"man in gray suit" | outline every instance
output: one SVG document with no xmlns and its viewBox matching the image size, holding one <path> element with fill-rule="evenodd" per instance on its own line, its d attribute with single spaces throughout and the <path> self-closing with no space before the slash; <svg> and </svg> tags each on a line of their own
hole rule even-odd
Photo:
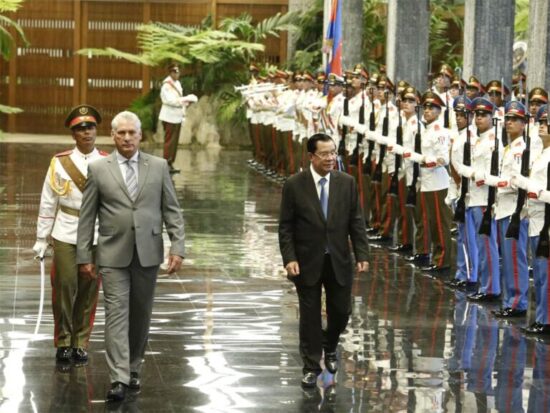
<svg viewBox="0 0 550 413">
<path fill-rule="evenodd" d="M 110 371 L 111 388 L 107 394 L 107 401 L 119 401 L 125 398 L 127 388 L 140 390 L 140 372 L 148 336 L 157 274 L 164 257 L 162 231 L 164 222 L 171 241 L 171 246 L 168 261 L 168 274 L 180 270 L 184 255 L 184 222 L 169 173 L 169 167 L 166 161 L 139 151 L 141 136 L 141 125 L 139 119 L 134 113 L 124 111 L 115 116 L 112 122 L 112 135 L 116 148 L 112 154 L 90 165 L 81 208 L 77 239 L 77 260 L 80 276 L 97 277 L 92 257 L 92 249 L 96 216 L 99 220 L 99 236 L 96 254 L 96 264 L 102 277 L 106 318 L 105 334 L 107 363 Z"/>
<path fill-rule="evenodd" d="M 337 358 L 336 353 L 339 337 L 346 327 L 351 311 L 351 289 L 353 278 L 352 260 L 349 240 L 352 240 L 357 272 L 368 271 L 368 242 L 356 184 L 352 176 L 335 170 L 336 150 L 334 141 L 327 134 L 316 134 L 308 139 L 307 148 L 311 164 L 309 168 L 289 178 L 284 185 L 280 210 L 279 233 L 280 250 L 289 279 L 294 282 L 298 294 L 300 317 L 299 324 L 300 354 L 304 364 L 302 386 L 306 388 L 313 388 L 321 371 L 320 362 L 323 351 L 325 366 L 332 375 L 337 372 Z M 321 294 L 323 286 L 326 295 L 327 329 L 322 331 L 321 306 Z"/>
</svg>

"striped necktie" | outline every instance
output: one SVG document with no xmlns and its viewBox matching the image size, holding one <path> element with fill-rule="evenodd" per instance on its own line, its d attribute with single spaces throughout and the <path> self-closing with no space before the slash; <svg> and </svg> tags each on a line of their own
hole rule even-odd
<svg viewBox="0 0 550 413">
<path fill-rule="evenodd" d="M 126 183 L 128 191 L 128 192 L 132 200 L 135 200 L 136 196 L 137 196 L 138 184 L 136 175 L 130 160 L 126 160 L 128 161 L 125 161 L 126 165 Z"/>
<path fill-rule="evenodd" d="M 325 219 L 327 218 L 328 208 L 328 199 L 327 194 L 325 188 L 325 184 L 327 183 L 327 179 L 323 176 L 319 181 L 319 182 L 321 186 L 320 197 L 320 201 L 322 209 Z"/>
</svg>

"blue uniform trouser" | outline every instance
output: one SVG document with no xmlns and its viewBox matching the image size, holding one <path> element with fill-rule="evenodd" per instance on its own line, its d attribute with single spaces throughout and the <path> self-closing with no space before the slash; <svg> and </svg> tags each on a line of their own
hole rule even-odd
<svg viewBox="0 0 550 413">
<path fill-rule="evenodd" d="M 529 237 L 529 241 L 533 257 L 532 258 L 534 285 L 535 302 L 536 306 L 535 315 L 535 321 L 541 324 L 550 324 L 549 319 L 549 295 L 550 295 L 548 279 L 548 273 L 549 259 L 536 257 L 535 255 L 539 240 L 539 236 L 535 236 L 533 237 Z"/>
<path fill-rule="evenodd" d="M 528 221 L 524 219 L 520 221 L 519 239 L 510 238 L 506 238 L 506 234 L 510 221 L 510 216 L 497 221 L 499 233 L 500 243 L 502 258 L 502 271 L 503 289 L 505 292 L 503 300 L 503 307 L 521 310 L 526 310 L 528 305 L 528 299 L 529 273 L 527 259 L 528 227 Z"/>
<path fill-rule="evenodd" d="M 500 286 L 499 258 L 498 249 L 496 240 L 497 236 L 496 220 L 491 220 L 491 234 L 489 237 L 485 235 L 480 235 L 478 231 L 482 221 L 484 207 L 479 206 L 467 208 L 466 213 L 467 238 L 468 248 L 471 253 L 471 262 L 472 274 L 476 274 L 480 281 L 479 293 L 499 295 L 501 291 Z M 477 278 L 472 280 L 473 282 L 477 281 Z"/>
</svg>

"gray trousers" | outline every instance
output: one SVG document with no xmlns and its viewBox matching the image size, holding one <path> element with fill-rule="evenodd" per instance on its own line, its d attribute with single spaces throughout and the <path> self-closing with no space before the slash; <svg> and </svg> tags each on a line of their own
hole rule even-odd
<svg viewBox="0 0 550 413">
<path fill-rule="evenodd" d="M 140 373 L 148 337 L 156 282 L 159 266 L 141 267 L 137 252 L 134 248 L 132 261 L 128 267 L 120 268 L 101 267 L 99 271 L 102 277 L 103 284 L 105 311 L 105 330 L 106 358 L 110 373 L 110 379 L 111 383 L 118 381 L 127 385 L 130 379 L 130 372 Z"/>
</svg>

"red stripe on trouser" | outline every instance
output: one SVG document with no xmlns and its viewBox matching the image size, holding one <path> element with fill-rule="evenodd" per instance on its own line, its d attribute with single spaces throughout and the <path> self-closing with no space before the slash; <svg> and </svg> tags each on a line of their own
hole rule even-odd
<svg viewBox="0 0 550 413">
<path fill-rule="evenodd" d="M 490 249 L 489 241 L 489 237 L 486 236 L 485 238 L 486 254 L 487 252 L 488 268 L 489 275 L 488 292 L 492 293 L 492 284 L 494 274 L 492 272 L 492 259 Z"/>
<path fill-rule="evenodd" d="M 429 246 L 427 234 L 429 230 L 427 219 L 425 204 L 425 200 L 424 193 L 420 191 L 420 195 L 422 214 L 422 218 L 424 229 L 424 252 L 428 254 L 429 254 Z"/>
<path fill-rule="evenodd" d="M 379 194 L 379 185 L 375 184 L 374 187 L 375 197 L 376 211 L 376 220 L 381 226 L 381 210 Z"/>
<path fill-rule="evenodd" d="M 512 262 L 514 285 L 514 300 L 512 304 L 512 308 L 516 308 L 518 304 L 520 296 L 519 291 L 519 278 L 517 262 L 517 247 L 516 240 L 512 238 Z"/>
<path fill-rule="evenodd" d="M 287 137 L 289 154 L 289 171 L 291 175 L 295 173 L 295 166 L 293 145 L 292 134 L 291 132 L 285 132 L 287 133 Z"/>
<path fill-rule="evenodd" d="M 399 203 L 402 219 L 402 243 L 407 245 L 408 237 L 408 226 L 407 213 L 405 205 L 404 188 L 404 180 L 398 180 L 398 191 Z"/>
<path fill-rule="evenodd" d="M 388 173 L 388 191 L 386 197 L 386 222 L 384 223 L 383 234 L 387 236 L 390 236 L 390 226 L 392 221 L 393 211 L 393 198 L 390 194 L 389 189 L 391 185 L 391 177 Z"/>
<path fill-rule="evenodd" d="M 439 203 L 438 197 L 438 193 L 434 191 L 434 198 L 436 213 L 436 221 L 438 233 L 441 249 L 441 255 L 439 261 L 438 266 L 442 266 L 445 258 L 446 248 L 445 241 L 443 235 Z"/>
<path fill-rule="evenodd" d="M 56 278 L 55 262 L 56 261 L 52 260 L 52 264 L 50 272 L 50 278 L 52 290 L 52 310 L 55 308 L 56 300 L 55 277 Z M 54 313 L 54 346 L 57 347 L 59 331 L 59 326 L 58 321 L 55 316 L 55 311 Z"/>
</svg>

